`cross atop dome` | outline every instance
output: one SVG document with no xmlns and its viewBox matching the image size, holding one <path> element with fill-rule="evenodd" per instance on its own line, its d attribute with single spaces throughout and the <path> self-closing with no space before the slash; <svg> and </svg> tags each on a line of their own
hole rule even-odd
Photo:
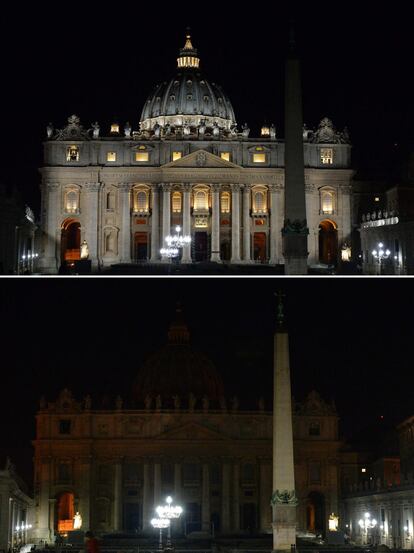
<svg viewBox="0 0 414 553">
<path fill-rule="evenodd" d="M 193 68 L 197 69 L 199 66 L 200 60 L 197 54 L 198 54 L 197 49 L 193 47 L 191 40 L 190 28 L 187 28 L 186 41 L 184 47 L 180 49 L 180 53 L 177 61 L 178 68 Z"/>
</svg>

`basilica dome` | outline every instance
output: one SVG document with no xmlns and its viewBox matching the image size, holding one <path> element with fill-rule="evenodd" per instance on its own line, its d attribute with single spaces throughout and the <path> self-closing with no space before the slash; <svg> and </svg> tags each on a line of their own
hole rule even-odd
<svg viewBox="0 0 414 553">
<path fill-rule="evenodd" d="M 160 394 L 164 406 L 172 401 L 173 396 L 178 396 L 186 401 L 191 393 L 198 399 L 206 396 L 212 400 L 218 400 L 222 397 L 224 392 L 222 379 L 211 361 L 204 355 L 191 348 L 188 328 L 183 320 L 181 309 L 177 307 L 176 318 L 169 328 L 167 344 L 146 360 L 138 373 L 134 388 L 134 395 L 137 400 L 142 401 L 148 396 L 155 397 Z"/>
<path fill-rule="evenodd" d="M 156 86 L 153 92 L 148 98 L 143 109 L 140 121 L 140 131 L 151 131 L 158 127 L 163 128 L 167 126 L 193 128 L 204 124 L 207 129 L 217 127 L 222 130 L 230 131 L 236 124 L 233 108 L 229 99 L 219 85 L 209 82 L 202 74 L 199 69 L 199 59 L 196 50 L 192 44 L 190 35 L 187 35 L 185 46 L 181 49 L 177 62 L 178 70 L 175 76 L 169 81 Z"/>
</svg>

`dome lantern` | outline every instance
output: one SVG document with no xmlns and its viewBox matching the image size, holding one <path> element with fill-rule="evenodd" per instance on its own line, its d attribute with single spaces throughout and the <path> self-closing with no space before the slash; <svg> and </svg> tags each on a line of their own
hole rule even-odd
<svg viewBox="0 0 414 553">
<path fill-rule="evenodd" d="M 184 48 L 180 49 L 180 53 L 177 61 L 178 68 L 191 68 L 198 69 L 200 60 L 197 54 L 197 49 L 193 47 L 191 40 L 191 35 L 187 29 L 186 40 Z"/>
</svg>

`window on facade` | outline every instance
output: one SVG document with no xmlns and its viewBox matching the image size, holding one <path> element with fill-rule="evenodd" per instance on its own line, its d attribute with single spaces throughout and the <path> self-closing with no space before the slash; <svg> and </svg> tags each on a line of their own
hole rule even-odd
<svg viewBox="0 0 414 553">
<path fill-rule="evenodd" d="M 181 193 L 177 191 L 174 191 L 172 195 L 172 209 L 174 213 L 181 213 L 182 207 L 182 200 Z"/>
<path fill-rule="evenodd" d="M 182 152 L 176 151 L 175 150 L 172 154 L 172 160 L 174 161 L 178 160 L 182 158 Z"/>
<path fill-rule="evenodd" d="M 65 209 L 67 213 L 76 213 L 78 210 L 78 192 L 76 191 L 68 191 L 66 194 L 65 205 Z"/>
<path fill-rule="evenodd" d="M 119 124 L 115 123 L 114 123 L 112 124 L 111 125 L 111 131 L 109 132 L 117 134 L 119 133 Z"/>
<path fill-rule="evenodd" d="M 57 476 L 58 480 L 58 481 L 62 483 L 66 482 L 70 482 L 71 478 L 71 467 L 69 463 L 65 462 L 62 462 L 58 464 Z"/>
<path fill-rule="evenodd" d="M 106 198 L 106 209 L 109 210 L 114 210 L 115 208 L 115 196 L 114 192 L 108 192 Z"/>
<path fill-rule="evenodd" d="M 260 212 L 265 211 L 266 208 L 265 193 L 261 191 L 259 191 L 254 193 L 254 211 L 256 212 Z"/>
<path fill-rule="evenodd" d="M 61 419 L 59 422 L 59 433 L 61 434 L 65 434 L 67 435 L 71 433 L 71 420 L 65 419 Z"/>
<path fill-rule="evenodd" d="M 79 161 L 79 148 L 80 147 L 72 145 L 74 146 L 69 146 L 67 149 L 67 161 Z"/>
<path fill-rule="evenodd" d="M 148 162 L 149 160 L 149 154 L 148 152 L 144 152 L 140 151 L 142 152 L 136 152 L 135 159 L 138 162 Z"/>
<path fill-rule="evenodd" d="M 309 426 L 308 433 L 309 431 L 309 436 L 320 436 L 320 426 L 319 422 L 311 422 Z"/>
<path fill-rule="evenodd" d="M 230 193 L 228 192 L 223 192 L 221 195 L 221 212 L 224 213 L 229 213 L 230 211 Z"/>
<path fill-rule="evenodd" d="M 329 165 L 333 164 L 333 149 L 331 148 L 321 148 L 320 153 L 320 155 L 321 163 L 325 165 Z"/>
<path fill-rule="evenodd" d="M 110 162 L 115 162 L 117 157 L 116 154 L 116 152 L 107 152 L 107 161 Z"/>
<path fill-rule="evenodd" d="M 225 160 L 229 162 L 230 162 L 230 152 L 221 152 L 220 155 L 221 159 Z"/>
<path fill-rule="evenodd" d="M 138 212 L 143 213 L 147 212 L 148 209 L 147 194 L 145 191 L 138 191 L 136 195 L 135 204 L 135 211 Z"/>
<path fill-rule="evenodd" d="M 309 480 L 311 484 L 316 484 L 321 482 L 321 466 L 319 462 L 311 462 L 309 466 Z"/>
<path fill-rule="evenodd" d="M 244 464 L 242 467 L 242 474 L 241 474 L 243 483 L 244 482 L 250 482 L 254 480 L 254 465 L 252 464 Z"/>
<path fill-rule="evenodd" d="M 322 195 L 322 210 L 323 214 L 332 214 L 334 210 L 334 197 L 332 192 L 323 192 Z"/>
<path fill-rule="evenodd" d="M 198 482 L 200 479 L 200 468 L 197 464 L 191 463 L 186 463 L 184 464 L 183 465 L 183 478 L 184 482 Z"/>
<path fill-rule="evenodd" d="M 253 156 L 253 162 L 256 163 L 266 163 L 266 154 L 264 153 L 254 153 Z"/>
<path fill-rule="evenodd" d="M 207 192 L 203 191 L 197 191 L 194 196 L 194 209 L 197 210 L 207 210 L 208 208 L 208 201 Z"/>
</svg>

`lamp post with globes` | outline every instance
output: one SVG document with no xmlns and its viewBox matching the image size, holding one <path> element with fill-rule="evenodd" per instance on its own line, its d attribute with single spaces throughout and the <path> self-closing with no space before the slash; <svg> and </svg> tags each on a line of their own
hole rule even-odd
<svg viewBox="0 0 414 553">
<path fill-rule="evenodd" d="M 366 544 L 368 541 L 368 531 L 371 530 L 375 529 L 377 525 L 377 520 L 374 518 L 371 519 L 371 514 L 367 512 L 364 514 L 364 518 L 359 520 L 358 523 L 360 527 L 364 532 L 366 541 Z"/>
<path fill-rule="evenodd" d="M 191 240 L 191 236 L 181 234 L 181 227 L 176 225 L 175 230 L 176 234 L 166 236 L 165 241 L 167 245 L 160 250 L 161 256 L 165 259 L 173 259 L 178 258 L 181 249 L 185 246 L 190 244 Z"/>
<path fill-rule="evenodd" d="M 378 242 L 378 249 L 374 249 L 372 252 L 373 257 L 377 259 L 378 260 L 379 270 L 379 275 L 381 275 L 382 269 L 381 271 L 382 263 L 383 259 L 388 259 L 391 253 L 389 249 L 384 249 L 384 245 L 381 241 L 379 244 Z"/>
<path fill-rule="evenodd" d="M 178 505 L 175 506 L 172 504 L 173 500 L 171 496 L 166 497 L 166 505 L 162 506 L 159 506 L 155 509 L 157 514 L 160 519 L 167 519 L 170 523 L 172 519 L 178 519 L 181 515 L 183 511 L 182 507 Z M 167 532 L 167 539 L 166 548 L 171 550 L 171 523 L 167 527 L 168 531 Z"/>
<path fill-rule="evenodd" d="M 162 530 L 165 528 L 169 528 L 170 526 L 170 520 L 166 518 L 153 518 L 151 521 L 151 525 L 155 528 L 159 529 L 159 549 L 161 552 L 162 548 Z"/>
</svg>

